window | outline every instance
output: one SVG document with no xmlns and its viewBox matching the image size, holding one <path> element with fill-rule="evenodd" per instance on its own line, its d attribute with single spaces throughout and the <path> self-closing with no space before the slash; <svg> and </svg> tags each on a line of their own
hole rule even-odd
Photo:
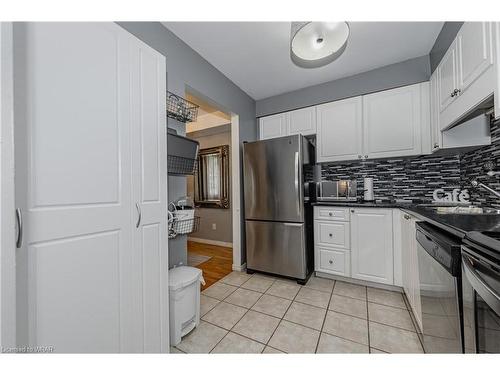
<svg viewBox="0 0 500 375">
<path fill-rule="evenodd" d="M 207 149 L 203 149 L 199 152 L 198 159 L 198 168 L 195 174 L 195 204 L 201 207 L 224 208 L 229 208 L 229 145 L 225 145 Z"/>
</svg>

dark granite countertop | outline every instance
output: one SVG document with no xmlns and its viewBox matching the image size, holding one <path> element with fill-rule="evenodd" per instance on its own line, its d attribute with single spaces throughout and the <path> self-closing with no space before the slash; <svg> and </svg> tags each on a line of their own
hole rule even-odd
<svg viewBox="0 0 500 375">
<path fill-rule="evenodd" d="M 438 213 L 430 207 L 420 204 L 401 202 L 364 202 L 360 201 L 352 202 L 337 202 L 315 202 L 311 205 L 324 206 L 364 207 L 383 208 L 399 208 L 409 213 L 454 235 L 463 238 L 470 232 L 500 232 L 500 215 L 496 214 L 466 214 Z"/>
</svg>

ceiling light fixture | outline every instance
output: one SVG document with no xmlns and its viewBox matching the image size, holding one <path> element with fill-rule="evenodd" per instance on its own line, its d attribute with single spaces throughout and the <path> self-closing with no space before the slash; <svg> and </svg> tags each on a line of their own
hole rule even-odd
<svg viewBox="0 0 500 375">
<path fill-rule="evenodd" d="M 317 68 L 329 64 L 339 57 L 345 50 L 350 32 L 349 26 L 347 22 L 291 22 L 290 54 L 292 60 L 298 67 L 309 68 Z"/>
</svg>

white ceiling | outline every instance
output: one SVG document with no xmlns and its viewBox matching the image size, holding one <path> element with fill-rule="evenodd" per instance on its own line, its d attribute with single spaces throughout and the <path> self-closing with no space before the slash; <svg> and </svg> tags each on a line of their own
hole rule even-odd
<svg viewBox="0 0 500 375">
<path fill-rule="evenodd" d="M 163 22 L 163 24 L 247 93 L 256 100 L 345 77 L 416 57 L 428 54 L 432 47 L 444 22 L 350 22 L 351 33 L 346 50 L 340 58 L 325 67 L 313 69 L 304 69 L 295 66 L 290 59 L 289 52 L 290 23 L 286 22 Z"/>
</svg>

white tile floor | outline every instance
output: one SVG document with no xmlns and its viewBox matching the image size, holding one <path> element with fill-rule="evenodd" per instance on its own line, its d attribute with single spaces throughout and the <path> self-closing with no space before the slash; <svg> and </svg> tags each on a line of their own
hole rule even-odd
<svg viewBox="0 0 500 375">
<path fill-rule="evenodd" d="M 422 348 L 401 293 L 387 291 L 313 276 L 303 288 L 291 280 L 275 278 L 258 274 L 250 275 L 240 272 L 234 272 L 201 293 L 201 323 L 174 348 L 171 353 L 384 353 L 422 353 Z"/>
</svg>

